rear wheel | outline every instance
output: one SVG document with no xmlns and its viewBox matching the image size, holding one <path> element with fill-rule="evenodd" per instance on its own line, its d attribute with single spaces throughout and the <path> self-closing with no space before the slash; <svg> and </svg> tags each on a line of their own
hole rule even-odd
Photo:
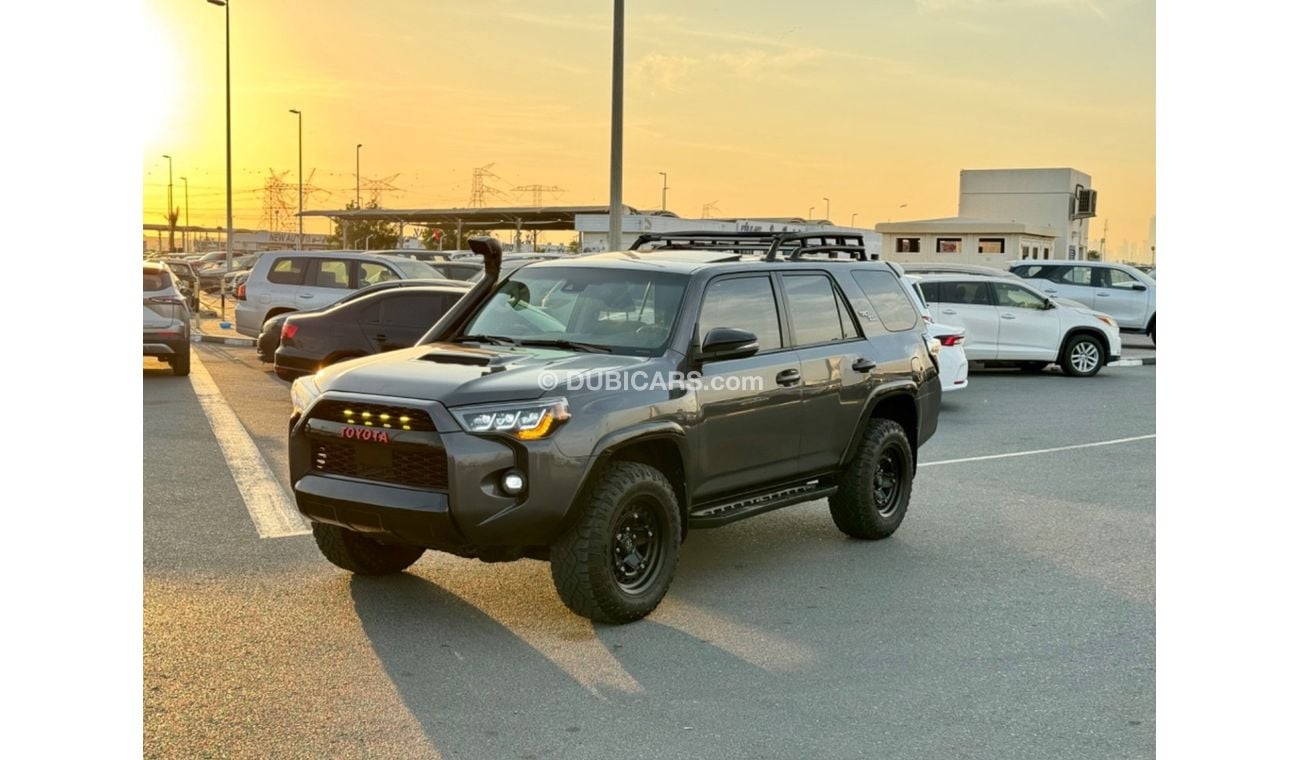
<svg viewBox="0 0 1300 760">
<path fill-rule="evenodd" d="M 170 363 L 174 376 L 187 376 L 190 372 L 190 345 L 187 343 L 182 350 L 172 355 Z"/>
<path fill-rule="evenodd" d="M 1060 364 L 1064 372 L 1068 375 L 1078 377 L 1089 377 L 1097 374 L 1104 362 L 1105 352 L 1100 340 L 1090 335 L 1077 335 L 1069 340 L 1065 347 Z"/>
<path fill-rule="evenodd" d="M 1152 342 L 1153 346 L 1156 344 L 1156 318 L 1153 316 L 1148 327 L 1147 335 Z"/>
<path fill-rule="evenodd" d="M 872 419 L 853 458 L 841 474 L 839 489 L 828 500 L 832 517 L 836 525 L 843 533 L 856 538 L 874 540 L 889 537 L 901 523 L 909 505 L 914 469 L 911 444 L 900 423 L 887 419 Z"/>
<path fill-rule="evenodd" d="M 401 572 L 418 560 L 425 550 L 415 546 L 382 544 L 359 533 L 338 526 L 313 522 L 312 526 L 313 536 L 322 555 L 336 566 L 357 574 L 368 575 L 381 575 Z"/>
<path fill-rule="evenodd" d="M 586 497 L 581 516 L 551 548 L 551 575 L 560 598 L 571 611 L 594 621 L 619 624 L 638 620 L 653 611 L 665 595 L 677 565 L 681 538 L 681 518 L 674 489 L 662 472 L 643 463 L 615 461 L 598 474 Z"/>
</svg>

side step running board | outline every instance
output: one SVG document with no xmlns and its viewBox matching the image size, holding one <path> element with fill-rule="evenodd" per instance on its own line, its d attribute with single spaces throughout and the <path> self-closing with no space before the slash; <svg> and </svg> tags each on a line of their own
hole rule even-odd
<svg viewBox="0 0 1300 760">
<path fill-rule="evenodd" d="M 833 495 L 839 488 L 835 485 L 823 485 L 816 483 L 807 483 L 802 485 L 786 487 L 770 492 L 751 495 L 735 501 L 707 506 L 690 514 L 688 518 L 688 527 L 693 528 L 710 528 L 723 526 L 732 522 L 788 506 Z"/>
</svg>

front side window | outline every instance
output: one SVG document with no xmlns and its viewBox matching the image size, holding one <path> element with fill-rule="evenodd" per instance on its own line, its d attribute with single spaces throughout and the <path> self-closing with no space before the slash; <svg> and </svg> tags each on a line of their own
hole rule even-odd
<svg viewBox="0 0 1300 760">
<path fill-rule="evenodd" d="M 781 275 L 781 279 L 789 310 L 794 342 L 797 346 L 813 345 L 842 340 L 849 336 L 841 320 L 841 311 L 836 302 L 838 297 L 829 278 L 818 274 Z"/>
<path fill-rule="evenodd" d="M 895 251 L 899 253 L 920 253 L 920 238 L 911 237 L 913 238 L 900 238 L 896 239 L 896 246 Z"/>
<path fill-rule="evenodd" d="M 1108 268 L 1103 271 L 1108 275 L 1108 279 L 1103 277 L 1103 286 L 1113 288 L 1132 290 L 1136 285 L 1140 284 L 1136 278 L 1121 270 Z"/>
<path fill-rule="evenodd" d="M 961 238 L 937 238 L 936 243 L 936 253 L 961 253 Z"/>
<path fill-rule="evenodd" d="M 770 279 L 766 276 L 753 276 L 718 279 L 710 283 L 704 295 L 698 326 L 698 336 L 701 342 L 712 328 L 725 327 L 748 330 L 758 337 L 759 351 L 765 351 L 780 348 L 782 344 L 776 302 Z"/>
<path fill-rule="evenodd" d="M 998 305 L 1002 307 L 1019 308 L 1035 310 L 1044 310 L 1048 308 L 1046 300 L 1025 288 L 1014 283 L 992 283 Z"/>
<path fill-rule="evenodd" d="M 462 334 L 467 335 L 488 335 L 527 345 L 531 341 L 567 341 L 598 346 L 619 354 L 648 355 L 662 351 L 669 340 L 684 291 L 687 277 L 679 274 L 587 267 L 526 267 L 513 273 L 479 309 Z"/>
<path fill-rule="evenodd" d="M 358 271 L 358 287 L 365 287 L 382 282 L 398 278 L 397 274 L 390 268 L 382 263 L 364 261 L 359 264 Z"/>
<path fill-rule="evenodd" d="M 918 315 L 912 302 L 903 289 L 903 284 L 891 272 L 859 270 L 852 272 L 853 279 L 862 289 L 885 328 L 893 332 L 909 330 L 916 325 Z M 926 293 L 923 287 L 921 292 Z"/>
<path fill-rule="evenodd" d="M 1005 252 L 1005 238 L 980 238 L 978 242 L 978 251 L 982 254 L 1001 254 Z"/>
</svg>

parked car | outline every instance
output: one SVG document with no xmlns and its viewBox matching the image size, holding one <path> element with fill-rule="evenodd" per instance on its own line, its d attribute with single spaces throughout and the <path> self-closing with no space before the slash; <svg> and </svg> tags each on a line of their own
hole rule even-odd
<svg viewBox="0 0 1300 760">
<path fill-rule="evenodd" d="M 968 275 L 931 275 L 922 278 L 921 288 L 937 320 L 967 328 L 964 351 L 970 361 L 1013 364 L 1029 371 L 1040 371 L 1051 363 L 1058 363 L 1065 373 L 1072 376 L 1093 376 L 1106 364 L 1119 359 L 1121 348 L 1119 329 L 1114 319 L 1097 311 L 1063 306 L 1029 284 L 1005 279 Z"/>
<path fill-rule="evenodd" d="M 155 357 L 172 367 L 174 376 L 184 376 L 190 373 L 190 312 L 186 300 L 181 294 L 169 269 L 163 263 L 146 261 L 143 265 L 143 355 Z"/>
<path fill-rule="evenodd" d="M 1154 343 L 1156 336 L 1156 280 L 1133 267 L 1119 263 L 1078 261 L 1064 262 L 1022 262 L 1012 265 L 1013 272 L 1048 295 L 1066 297 L 1113 317 L 1122 331 L 1146 333 Z"/>
<path fill-rule="evenodd" d="M 390 279 L 448 279 L 425 263 L 404 257 L 356 251 L 275 251 L 264 254 L 255 264 L 242 288 L 236 290 L 236 331 L 246 336 L 257 337 L 266 320 L 283 313 L 322 308 L 336 302 L 351 291 Z"/>
<path fill-rule="evenodd" d="M 331 308 L 383 290 L 405 287 L 443 286 L 456 288 L 463 292 L 471 288 L 471 283 L 462 281 L 441 279 L 410 279 L 408 280 L 387 280 L 351 292 L 335 303 L 323 308 Z M 259 359 L 266 363 L 274 363 L 276 350 L 279 346 L 284 323 L 292 316 L 319 313 L 323 309 L 314 309 L 282 313 L 266 321 L 257 339 L 257 351 Z"/>
<path fill-rule="evenodd" d="M 897 262 L 906 273 L 912 275 L 939 274 L 968 274 L 1007 278 L 1016 278 L 1015 274 L 1005 269 L 1001 269 L 980 265 L 940 262 Z"/>
<path fill-rule="evenodd" d="M 937 430 L 941 389 L 922 321 L 894 271 L 881 262 L 853 259 L 739 256 L 709 248 L 615 252 L 531 263 L 499 279 L 500 246 L 491 238 L 473 240 L 487 261 L 484 277 L 413 347 L 333 365 L 293 383 L 288 445 L 292 490 L 325 559 L 352 573 L 378 575 L 402 572 L 429 549 L 490 561 L 547 559 L 559 598 L 576 614 L 602 622 L 629 623 L 653 611 L 668 590 L 686 534 L 825 497 L 834 525 L 854 539 L 884 539 L 898 530 L 910 503 L 917 451 Z M 546 300 L 554 293 L 570 294 L 553 314 Z M 784 244 L 802 240 L 805 233 L 777 233 Z M 703 382 L 671 383 L 695 371 Z"/>
<path fill-rule="evenodd" d="M 465 288 L 453 286 L 421 286 L 385 289 L 312 313 L 286 315 L 279 345 L 274 354 L 275 374 L 282 379 L 292 380 L 345 360 L 413 346 L 453 304 L 467 292 Z"/>
<path fill-rule="evenodd" d="M 938 364 L 942 389 L 944 394 L 968 388 L 969 361 L 963 346 L 966 332 L 965 328 L 953 325 L 935 323 L 927 326 L 926 333 L 931 337 L 938 340 L 941 346 L 938 358 Z"/>
<path fill-rule="evenodd" d="M 177 283 L 178 288 L 186 299 L 188 308 L 193 312 L 199 308 L 199 290 L 197 273 L 190 262 L 179 258 L 166 258 L 161 261 L 172 273 Z"/>
</svg>

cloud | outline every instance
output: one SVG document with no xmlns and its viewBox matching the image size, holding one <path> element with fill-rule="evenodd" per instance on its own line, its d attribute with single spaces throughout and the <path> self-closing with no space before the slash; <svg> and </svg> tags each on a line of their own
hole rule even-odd
<svg viewBox="0 0 1300 760">
<path fill-rule="evenodd" d="M 644 57 L 636 64 L 635 75 L 649 82 L 655 91 L 676 92 L 680 90 L 680 83 L 689 76 L 693 69 L 700 63 L 699 59 L 687 56 L 652 53 Z"/>
<path fill-rule="evenodd" d="M 1110 0 L 913 0 L 919 10 L 925 13 L 972 12 L 992 11 L 1032 7 L 1056 8 L 1069 11 L 1090 13 L 1103 20 L 1108 20 L 1108 15 L 1102 6 L 1113 4 Z"/>
</svg>

